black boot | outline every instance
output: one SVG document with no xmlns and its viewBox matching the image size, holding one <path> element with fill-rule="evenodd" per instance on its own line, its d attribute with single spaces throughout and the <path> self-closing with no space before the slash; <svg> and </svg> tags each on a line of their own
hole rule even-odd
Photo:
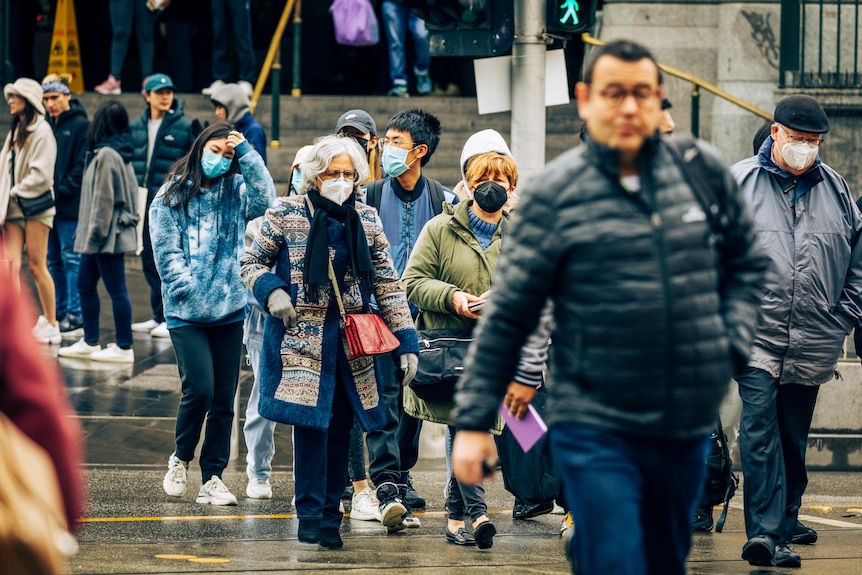
<svg viewBox="0 0 862 575">
<path fill-rule="evenodd" d="M 691 528 L 692 532 L 710 532 L 713 527 L 712 507 L 698 507 L 695 512 Z"/>
<path fill-rule="evenodd" d="M 338 528 L 330 527 L 324 527 L 319 529 L 319 546 L 330 549 L 339 549 L 343 547 L 343 541 L 340 535 L 340 531 Z"/>
<path fill-rule="evenodd" d="M 319 543 L 321 539 L 320 519 L 299 519 L 298 536 L 298 541 L 306 543 Z"/>
</svg>

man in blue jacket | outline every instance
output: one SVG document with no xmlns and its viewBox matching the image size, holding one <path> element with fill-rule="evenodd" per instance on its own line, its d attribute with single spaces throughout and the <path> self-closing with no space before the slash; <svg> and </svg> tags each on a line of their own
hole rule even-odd
<svg viewBox="0 0 862 575">
<path fill-rule="evenodd" d="M 819 149 L 830 126 L 825 112 L 815 99 L 806 95 L 790 95 L 778 102 L 770 132 L 757 154 L 734 165 L 731 170 L 754 214 L 759 238 L 771 260 L 751 355 L 746 368 L 735 377 L 742 402 L 739 443 L 741 463 L 745 479 L 744 502 L 747 541 L 741 554 L 751 565 L 801 566 L 801 558 L 788 543 L 810 544 L 817 540 L 817 532 L 798 521 L 798 513 L 807 483 L 805 456 L 808 435 L 820 384 L 832 381 L 845 338 L 862 315 L 862 217 L 844 178 L 819 160 Z"/>
<path fill-rule="evenodd" d="M 141 116 L 131 124 L 134 152 L 133 166 L 140 186 L 146 188 L 147 197 L 143 226 L 143 248 L 141 259 L 144 276 L 150 287 L 150 299 L 153 315 L 152 319 L 131 325 L 134 332 L 149 333 L 154 337 L 170 338 L 165 321 L 161 292 L 161 282 L 154 261 L 152 244 L 149 231 L 149 208 L 173 163 L 187 153 L 200 130 L 199 123 L 184 116 L 182 104 L 174 95 L 175 88 L 172 79 L 164 74 L 154 74 L 146 79 L 144 96 L 148 105 Z"/>
</svg>

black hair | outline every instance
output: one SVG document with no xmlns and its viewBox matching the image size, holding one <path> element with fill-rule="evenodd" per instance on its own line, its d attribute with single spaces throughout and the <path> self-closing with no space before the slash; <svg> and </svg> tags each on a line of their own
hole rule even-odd
<svg viewBox="0 0 862 575">
<path fill-rule="evenodd" d="M 87 132 L 87 138 L 90 150 L 94 149 L 96 145 L 107 140 L 112 137 L 120 135 L 129 130 L 129 119 L 128 114 L 124 106 L 118 100 L 110 100 L 100 105 L 95 114 Z"/>
<path fill-rule="evenodd" d="M 24 114 L 25 118 L 22 122 L 18 114 L 12 116 L 10 132 L 13 136 L 10 140 L 9 147 L 12 149 L 13 144 L 17 145 L 19 148 L 24 146 L 29 136 L 30 132 L 26 129 L 34 120 L 37 113 L 35 108 L 27 99 L 22 96 L 14 94 L 25 103 L 25 107 Z"/>
<path fill-rule="evenodd" d="M 427 154 L 421 158 L 420 166 L 425 166 L 435 151 L 439 143 L 441 132 L 441 124 L 437 117 L 421 109 L 410 109 L 396 114 L 389 120 L 386 126 L 386 131 L 392 129 L 410 134 L 415 145 L 424 144 L 429 148 Z"/>
<path fill-rule="evenodd" d="M 771 128 L 774 122 L 770 121 L 766 121 L 763 125 L 761 125 L 755 133 L 753 140 L 753 149 L 754 155 L 758 154 L 761 147 L 766 138 L 771 135 Z"/>
<path fill-rule="evenodd" d="M 659 86 L 663 84 L 663 76 L 657 62 L 651 52 L 645 46 L 629 40 L 615 40 L 597 48 L 592 53 L 590 58 L 584 68 L 583 79 L 584 83 L 591 84 L 593 80 L 593 73 L 595 65 L 599 58 L 603 56 L 609 56 L 630 63 L 638 62 L 644 59 L 648 59 L 656 66 L 658 82 Z"/>
<path fill-rule="evenodd" d="M 165 204 L 172 206 L 181 205 L 185 208 L 192 197 L 197 194 L 206 179 L 201 166 L 201 160 L 206 143 L 212 139 L 228 137 L 229 133 L 236 129 L 233 125 L 226 122 L 217 122 L 205 128 L 194 141 L 188 153 L 175 162 L 170 169 L 165 180 L 169 185 L 164 197 Z M 230 169 L 222 177 L 226 179 L 226 188 L 230 187 L 234 174 L 239 170 L 238 157 L 234 156 Z"/>
</svg>

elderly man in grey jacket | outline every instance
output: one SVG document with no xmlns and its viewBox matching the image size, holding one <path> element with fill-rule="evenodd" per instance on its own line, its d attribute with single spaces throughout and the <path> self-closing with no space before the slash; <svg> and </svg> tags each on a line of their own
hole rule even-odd
<svg viewBox="0 0 862 575">
<path fill-rule="evenodd" d="M 820 385 L 833 379 L 843 341 L 862 313 L 862 249 L 859 244 L 862 216 L 843 177 L 819 160 L 818 150 L 829 127 L 824 109 L 811 96 L 791 95 L 778 102 L 770 135 L 756 154 L 730 168 L 754 214 L 758 236 L 771 259 L 749 366 L 736 377 L 743 404 L 739 443 L 745 483 L 744 498 L 747 538 L 742 555 L 751 565 L 801 566 L 801 559 L 788 543 L 814 543 L 818 534 L 798 521 L 798 512 L 807 483 L 805 456 L 807 438 Z"/>
</svg>

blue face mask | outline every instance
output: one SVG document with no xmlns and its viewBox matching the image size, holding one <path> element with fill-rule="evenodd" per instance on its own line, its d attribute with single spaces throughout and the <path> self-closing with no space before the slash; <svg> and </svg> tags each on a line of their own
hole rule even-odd
<svg viewBox="0 0 862 575">
<path fill-rule="evenodd" d="M 381 157 L 383 168 L 386 174 L 391 177 L 397 177 L 406 172 L 409 168 L 416 160 L 407 165 L 405 162 L 408 155 L 416 146 L 410 150 L 406 150 L 402 148 L 391 145 L 387 145 L 384 149 Z"/>
<path fill-rule="evenodd" d="M 302 178 L 301 169 L 297 168 L 293 172 L 291 178 L 291 184 L 293 189 L 297 194 L 301 194 Z"/>
<path fill-rule="evenodd" d="M 222 176 L 230 169 L 233 160 L 226 158 L 209 150 L 204 150 L 201 162 L 202 171 L 207 178 L 212 179 Z"/>
</svg>

